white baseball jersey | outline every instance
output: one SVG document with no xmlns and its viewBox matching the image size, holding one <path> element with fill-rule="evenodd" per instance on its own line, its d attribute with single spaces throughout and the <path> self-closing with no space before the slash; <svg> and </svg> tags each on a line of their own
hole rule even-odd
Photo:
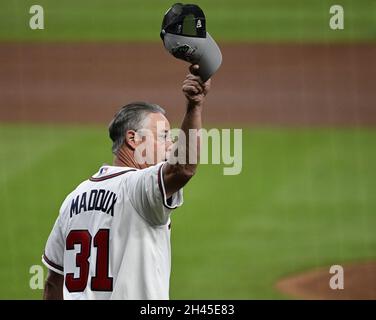
<svg viewBox="0 0 376 320">
<path fill-rule="evenodd" d="M 169 283 L 171 263 L 170 240 L 170 212 L 184 202 L 182 189 L 167 200 L 163 180 L 163 162 L 148 168 L 140 170 L 126 167 L 104 166 L 91 178 L 83 182 L 66 198 L 61 207 L 60 212 L 46 245 L 42 260 L 48 268 L 64 276 L 64 299 L 169 299 Z"/>
</svg>

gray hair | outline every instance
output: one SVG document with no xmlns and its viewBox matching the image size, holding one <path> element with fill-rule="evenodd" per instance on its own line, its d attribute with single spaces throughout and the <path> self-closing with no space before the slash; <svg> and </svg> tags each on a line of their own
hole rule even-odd
<svg viewBox="0 0 376 320">
<path fill-rule="evenodd" d="M 112 150 L 113 154 L 117 155 L 125 140 L 125 135 L 128 130 L 132 130 L 136 131 L 141 129 L 143 127 L 146 116 L 151 113 L 158 113 L 165 114 L 165 110 L 158 105 L 144 102 L 134 102 L 122 107 L 118 112 L 117 112 L 109 125 L 109 135 L 113 143 Z"/>
</svg>

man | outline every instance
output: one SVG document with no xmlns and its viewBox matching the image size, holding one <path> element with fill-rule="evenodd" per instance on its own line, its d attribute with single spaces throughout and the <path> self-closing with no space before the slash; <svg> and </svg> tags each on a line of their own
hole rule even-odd
<svg viewBox="0 0 376 320">
<path fill-rule="evenodd" d="M 199 147 L 189 146 L 189 139 L 179 139 L 178 144 L 184 144 L 186 161 L 166 161 L 174 152 L 170 154 L 172 143 L 169 137 L 170 126 L 162 108 L 154 104 L 134 103 L 124 107 L 116 114 L 109 127 L 110 136 L 113 142 L 114 166 L 101 166 L 98 172 L 89 179 L 83 182 L 66 198 L 61 207 L 59 215 L 48 239 L 42 260 L 49 270 L 44 292 L 44 299 L 169 299 L 170 255 L 170 212 L 183 203 L 182 188 L 193 176 L 197 167 Z M 186 111 L 180 132 L 189 138 L 189 129 L 201 129 L 201 115 L 205 97 L 210 87 L 210 79 L 204 84 L 197 74 L 198 65 L 190 66 L 190 71 L 183 83 L 182 89 L 187 101 Z M 145 156 L 145 150 L 147 155 L 144 162 L 139 161 L 140 155 Z M 197 160 L 189 163 L 188 158 Z"/>
</svg>

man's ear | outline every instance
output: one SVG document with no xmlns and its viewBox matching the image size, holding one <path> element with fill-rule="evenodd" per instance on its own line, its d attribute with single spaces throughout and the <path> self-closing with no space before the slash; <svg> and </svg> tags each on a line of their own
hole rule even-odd
<svg viewBox="0 0 376 320">
<path fill-rule="evenodd" d="M 136 131 L 132 130 L 128 130 L 125 135 L 125 144 L 130 148 L 133 150 L 135 150 L 138 144 L 136 140 L 136 135 L 137 135 Z"/>
</svg>

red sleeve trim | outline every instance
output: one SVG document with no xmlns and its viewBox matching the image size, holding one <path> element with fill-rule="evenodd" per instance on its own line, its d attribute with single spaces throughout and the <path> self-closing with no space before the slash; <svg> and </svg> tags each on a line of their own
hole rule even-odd
<svg viewBox="0 0 376 320">
<path fill-rule="evenodd" d="M 172 201 L 172 195 L 171 197 L 167 199 L 167 198 L 164 186 L 163 177 L 163 172 L 162 167 L 163 169 L 164 164 L 162 164 L 159 169 L 158 172 L 158 184 L 162 197 L 162 201 L 164 206 L 168 209 L 175 209 L 178 207 L 177 205 L 173 206 L 171 205 Z"/>
<path fill-rule="evenodd" d="M 45 254 L 44 252 L 43 257 L 43 258 L 47 264 L 56 269 L 61 271 L 62 273 L 64 270 L 64 268 L 56 264 L 50 260 L 49 260 Z"/>
<path fill-rule="evenodd" d="M 106 176 L 96 178 L 92 177 L 89 180 L 93 182 L 97 182 L 102 181 L 113 178 L 119 176 L 128 172 L 135 171 L 137 170 L 135 169 L 131 169 L 129 170 L 123 171 Z"/>
</svg>

